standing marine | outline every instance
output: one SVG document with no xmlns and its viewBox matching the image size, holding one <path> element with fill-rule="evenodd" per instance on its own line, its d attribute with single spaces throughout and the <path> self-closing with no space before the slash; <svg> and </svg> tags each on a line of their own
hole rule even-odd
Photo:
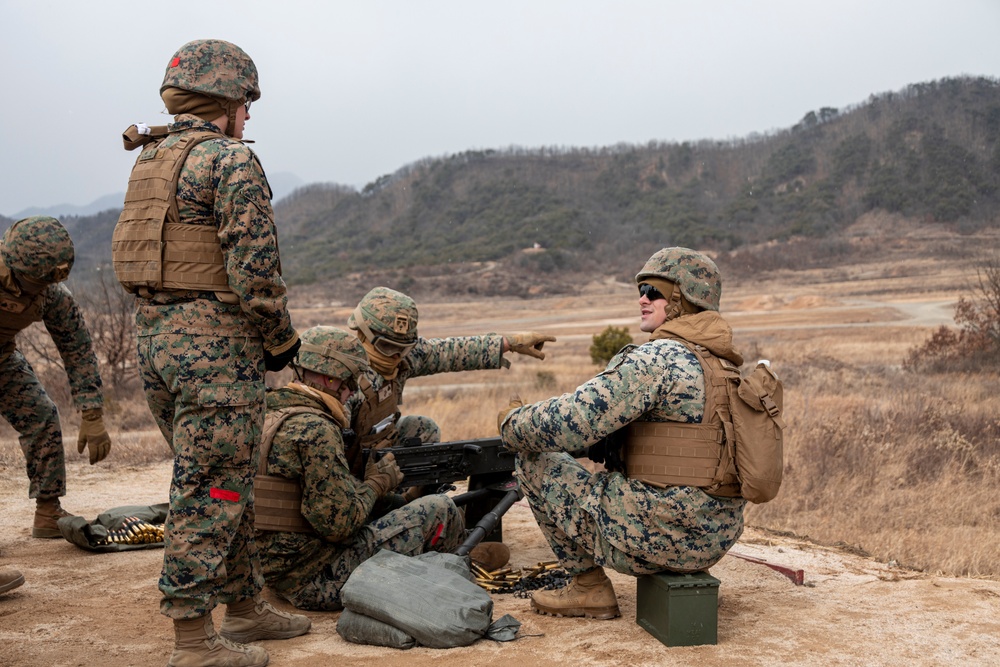
<svg viewBox="0 0 1000 667">
<path fill-rule="evenodd" d="M 99 374 L 98 363 L 82 312 L 70 291 L 63 283 L 68 277 L 74 261 L 74 248 L 70 235 L 57 219 L 45 216 L 34 216 L 17 221 L 7 229 L 0 244 L 0 403 L 0 413 L 18 433 L 29 480 L 29 497 L 37 500 L 31 536 L 38 538 L 62 537 L 56 521 L 69 514 L 60 506 L 60 497 L 66 495 L 66 473 L 62 434 L 57 407 L 49 397 L 26 358 L 17 348 L 15 336 L 33 322 L 42 322 L 52 338 L 63 361 L 74 403 L 83 412 L 78 441 L 78 452 L 88 448 L 90 465 L 103 460 L 110 451 L 111 441 L 103 422 L 102 380 Z"/>
<path fill-rule="evenodd" d="M 699 440 L 707 458 L 723 461 L 717 413 L 706 416 L 706 374 L 691 346 L 725 364 L 742 365 L 742 356 L 733 348 L 731 328 L 718 312 L 722 285 L 718 268 L 708 256 L 685 248 L 668 247 L 652 255 L 635 278 L 639 286 L 640 330 L 651 335 L 648 343 L 623 347 L 602 373 L 567 394 L 525 406 L 514 400 L 499 416 L 498 424 L 504 444 L 516 453 L 516 475 L 538 523 L 560 563 L 574 578 L 566 588 L 534 593 L 531 607 L 542 614 L 610 619 L 619 615 L 617 597 L 603 567 L 634 576 L 668 571 L 691 572 L 707 569 L 721 559 L 742 533 L 744 502 L 734 478 L 721 476 L 719 484 L 712 481 L 717 469 L 694 471 L 678 452 L 690 450 L 693 440 Z M 624 439 L 625 470 L 590 472 L 571 455 L 582 455 L 607 437 L 616 435 Z M 628 458 L 632 451 L 643 454 L 641 466 Z"/>
<path fill-rule="evenodd" d="M 165 127 L 132 126 L 125 134 L 126 148 L 142 147 L 131 174 L 124 208 L 114 231 L 112 253 L 116 274 L 123 286 L 138 297 L 135 316 L 140 373 L 148 406 L 174 454 L 162 573 L 159 582 L 162 613 L 174 620 L 175 646 L 168 665 L 264 666 L 269 662 L 266 650 L 248 642 L 295 637 L 309 631 L 309 618 L 277 611 L 261 597 L 263 579 L 254 534 L 254 480 L 264 416 L 265 372 L 281 370 L 295 354 L 300 342 L 289 315 L 267 180 L 257 156 L 241 141 L 251 104 L 261 98 L 256 65 L 241 48 L 224 40 L 206 39 L 183 44 L 168 62 L 159 92 L 173 121 Z M 211 612 L 220 603 L 227 607 L 218 635 L 214 630 Z"/>
</svg>

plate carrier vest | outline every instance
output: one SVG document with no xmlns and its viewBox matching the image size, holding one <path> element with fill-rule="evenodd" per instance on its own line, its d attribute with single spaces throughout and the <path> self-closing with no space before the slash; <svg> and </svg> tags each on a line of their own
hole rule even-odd
<svg viewBox="0 0 1000 667">
<path fill-rule="evenodd" d="M 14 341 L 16 335 L 31 324 L 42 320 L 42 305 L 44 298 L 44 291 L 34 295 L 21 294 L 17 295 L 0 286 L 0 358 L 3 358 L 3 353 L 8 345 Z M 0 261 L 0 272 L 9 278 L 9 269 Z M 7 280 L 0 280 L 0 285 L 4 284 Z"/>
<path fill-rule="evenodd" d="M 359 376 L 359 388 L 365 400 L 359 405 L 352 419 L 352 427 L 357 436 L 346 453 L 347 460 L 355 477 L 363 479 L 364 450 L 377 449 L 392 446 L 396 440 L 396 422 L 399 417 L 397 402 L 397 384 L 395 380 L 386 380 L 380 389 L 376 390 L 367 376 L 363 374 Z M 373 428 L 383 420 L 395 416 L 393 422 L 377 433 L 372 433 Z"/>
<path fill-rule="evenodd" d="M 697 358 L 703 370 L 705 389 L 705 402 L 702 423 L 662 422 L 632 422 L 626 428 L 625 450 L 626 476 L 660 488 L 677 485 L 701 487 L 711 495 L 727 497 L 740 497 L 740 484 L 735 463 L 734 436 L 727 387 L 732 378 L 740 378 L 739 368 L 729 361 L 712 355 L 706 348 L 678 338 L 674 339 L 686 345 Z"/>
<path fill-rule="evenodd" d="M 112 243 L 112 261 L 117 278 L 125 289 L 142 297 L 150 297 L 154 291 L 174 290 L 213 291 L 220 300 L 226 303 L 239 303 L 229 286 L 226 268 L 215 225 L 180 223 L 176 195 L 181 170 L 191 150 L 204 141 L 229 137 L 217 132 L 201 131 L 184 133 L 175 143 L 163 148 L 166 127 L 156 127 L 159 132 L 141 152 L 131 173 L 123 210 L 114 229 Z"/>
</svg>

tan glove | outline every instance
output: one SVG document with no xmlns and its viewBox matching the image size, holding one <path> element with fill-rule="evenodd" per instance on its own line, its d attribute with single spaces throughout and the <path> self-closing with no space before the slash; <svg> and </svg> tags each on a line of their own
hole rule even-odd
<svg viewBox="0 0 1000 667">
<path fill-rule="evenodd" d="M 375 490 L 378 498 L 382 498 L 396 489 L 402 481 L 404 476 L 396 462 L 393 454 L 389 453 L 376 461 L 370 456 L 365 469 L 365 482 Z"/>
<path fill-rule="evenodd" d="M 109 453 L 111 446 L 111 441 L 102 419 L 102 408 L 83 410 L 83 417 L 78 438 L 78 453 L 82 454 L 85 447 L 89 448 L 89 461 L 92 465 L 104 459 Z"/>
<path fill-rule="evenodd" d="M 532 332 L 527 333 L 507 334 L 503 335 L 510 351 L 543 360 L 545 359 L 545 354 L 541 351 L 545 342 L 552 342 L 557 341 L 555 337 L 543 334 Z"/>
<path fill-rule="evenodd" d="M 506 418 L 511 412 L 524 405 L 523 401 L 517 396 L 512 396 L 507 407 L 499 412 L 497 420 L 498 433 L 502 435 L 502 425 Z"/>
</svg>

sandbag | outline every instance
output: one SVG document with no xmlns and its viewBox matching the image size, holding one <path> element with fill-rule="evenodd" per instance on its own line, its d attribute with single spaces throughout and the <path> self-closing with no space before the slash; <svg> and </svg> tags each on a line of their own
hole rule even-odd
<svg viewBox="0 0 1000 667">
<path fill-rule="evenodd" d="M 355 569 L 341 590 L 341 600 L 346 609 L 372 618 L 394 627 L 413 637 L 421 645 L 433 648 L 447 648 L 468 645 L 487 634 L 492 619 L 493 601 L 489 594 L 472 581 L 464 558 L 450 554 L 429 553 L 414 558 L 382 549 Z"/>
<path fill-rule="evenodd" d="M 415 638 L 393 626 L 368 616 L 345 608 L 341 613 L 336 626 L 337 633 L 346 641 L 354 643 L 389 647 L 400 649 L 409 649 L 416 645 Z"/>
</svg>

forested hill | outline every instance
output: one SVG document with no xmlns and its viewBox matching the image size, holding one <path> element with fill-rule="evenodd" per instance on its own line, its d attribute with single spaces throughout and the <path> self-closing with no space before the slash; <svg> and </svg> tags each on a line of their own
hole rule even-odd
<svg viewBox="0 0 1000 667">
<path fill-rule="evenodd" d="M 339 283 L 353 297 L 372 278 L 418 295 L 427 277 L 476 262 L 488 263 L 490 279 L 473 287 L 455 284 L 455 292 L 525 294 L 529 276 L 629 273 L 656 247 L 682 245 L 723 253 L 750 244 L 804 237 L 813 240 L 820 262 L 825 244 L 865 212 L 880 209 L 915 219 L 945 223 L 961 233 L 975 231 L 996 221 L 1000 204 L 1000 80 L 963 77 L 912 85 L 901 91 L 878 94 L 847 109 L 823 108 L 810 111 L 792 128 L 735 140 L 621 145 L 597 149 L 556 148 L 485 150 L 420 161 L 368 184 L 361 190 L 330 184 L 307 185 L 275 204 L 284 272 L 290 284 Z M 107 256 L 116 211 L 67 221 L 85 264 Z"/>
</svg>

